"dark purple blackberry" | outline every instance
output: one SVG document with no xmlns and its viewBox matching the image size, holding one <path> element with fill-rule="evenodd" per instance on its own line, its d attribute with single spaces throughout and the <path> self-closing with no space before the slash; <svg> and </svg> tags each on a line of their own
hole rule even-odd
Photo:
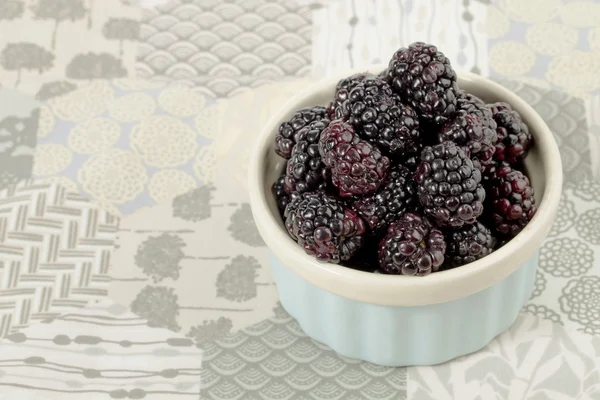
<svg viewBox="0 0 600 400">
<path fill-rule="evenodd" d="M 326 125 L 329 121 L 329 117 L 326 108 L 321 106 L 315 106 L 313 107 L 305 108 L 298 111 L 294 114 L 290 120 L 284 122 L 280 125 L 278 133 L 275 138 L 275 152 L 283 158 L 288 159 L 291 157 L 292 150 L 294 146 L 300 139 L 301 134 L 300 131 L 312 122 L 317 121 L 323 121 Z"/>
<path fill-rule="evenodd" d="M 311 191 L 317 189 L 328 177 L 328 171 L 325 166 L 319 153 L 319 141 L 321 133 L 329 123 L 329 120 L 314 121 L 297 132 L 296 136 L 297 142 L 293 148 L 290 158 L 287 163 L 285 182 L 285 189 L 287 193 Z"/>
<path fill-rule="evenodd" d="M 300 244 L 307 253 L 316 257 L 319 261 L 336 263 L 350 259 L 364 243 L 365 225 L 361 218 L 353 211 L 345 207 L 343 202 L 327 194 L 323 191 L 315 191 L 297 195 L 287 206 L 284 215 L 286 228 L 291 236 Z"/>
<path fill-rule="evenodd" d="M 526 124 L 522 121 L 521 116 L 506 103 L 495 103 L 489 105 L 492 111 L 494 120 L 497 124 L 496 130 L 498 138 L 495 151 L 495 159 L 498 161 L 505 161 L 512 165 L 514 165 L 525 158 L 533 142 L 533 138 Z"/>
<path fill-rule="evenodd" d="M 446 251 L 446 243 L 442 232 L 430 225 L 426 219 L 415 213 L 406 213 L 389 226 L 387 233 L 380 243 L 379 248 L 379 261 L 382 271 L 387 274 L 416 275 L 423 276 L 439 270 L 444 261 L 444 255 Z"/>
<path fill-rule="evenodd" d="M 421 154 L 421 162 L 414 177 L 418 184 L 418 194 L 420 203 L 424 208 L 425 213 L 432 218 L 438 227 L 459 227 L 465 224 L 472 224 L 483 212 L 483 203 L 486 194 L 481 184 L 481 173 L 463 148 L 452 142 L 445 142 L 437 145 L 425 148 Z"/>
<path fill-rule="evenodd" d="M 279 209 L 281 213 L 283 213 L 287 205 L 290 201 L 290 195 L 285 192 L 284 188 L 285 174 L 284 174 L 276 180 L 273 184 L 271 189 L 273 194 L 275 198 Z"/>
<path fill-rule="evenodd" d="M 349 93 L 357 84 L 361 82 L 366 78 L 371 78 L 375 76 L 367 72 L 362 73 L 357 73 L 342 79 L 337 83 L 333 102 L 328 106 L 328 111 L 330 119 L 332 120 L 336 118 L 335 110 L 339 108 L 348 98 Z"/>
<path fill-rule="evenodd" d="M 443 125 L 438 135 L 438 144 L 447 141 L 452 141 L 458 145 L 466 147 L 469 151 L 471 156 L 478 159 L 482 172 L 492 163 L 495 150 L 495 144 L 497 140 L 496 132 L 488 126 L 484 125 L 480 119 L 475 115 L 463 110 L 459 110 L 456 117 Z"/>
<path fill-rule="evenodd" d="M 449 61 L 442 52 L 438 51 L 436 47 L 422 42 L 412 43 L 408 48 L 401 48 L 395 53 L 390 61 L 388 69 L 388 80 L 403 102 L 411 106 L 424 120 L 441 124 L 452 118 L 456 112 L 458 88 L 456 81 L 457 77 Z"/>
<path fill-rule="evenodd" d="M 409 106 L 401 104 L 397 99 L 390 86 L 383 79 L 376 77 L 367 77 L 357 84 L 350 90 L 346 100 L 336 110 L 336 117 L 346 119 L 354 126 L 361 137 L 373 144 L 390 156 L 396 156 L 419 153 L 421 147 L 418 114 Z"/>
<path fill-rule="evenodd" d="M 484 127 L 495 131 L 497 125 L 493 118 L 492 109 L 482 100 L 476 96 L 472 95 L 472 94 L 461 91 L 457 99 L 457 111 L 461 110 L 466 112 L 470 115 L 477 117 Z M 489 133 L 493 138 L 498 136 L 494 133 Z"/>
<path fill-rule="evenodd" d="M 527 176 L 521 172 L 507 165 L 503 165 L 496 168 L 488 183 L 488 203 L 486 206 L 491 217 L 492 224 L 496 231 L 504 235 L 511 236 L 517 235 L 529 222 L 533 217 L 537 209 L 535 204 L 534 191 Z"/>
<path fill-rule="evenodd" d="M 489 229 L 479 222 L 471 225 L 466 225 L 454 231 L 450 231 L 446 236 L 447 250 L 445 255 L 446 259 L 445 265 L 449 268 L 458 267 L 473 262 L 490 254 L 494 249 L 496 245 L 496 240 Z"/>
<path fill-rule="evenodd" d="M 325 164 L 331 171 L 332 182 L 339 190 L 340 196 L 345 197 L 356 195 L 361 195 L 375 192 L 384 180 L 390 166 L 390 162 L 388 158 L 382 155 L 380 151 L 369 143 L 359 138 L 353 126 L 343 121 L 337 120 L 332 122 L 322 131 L 319 146 L 319 152 Z"/>
<path fill-rule="evenodd" d="M 401 216 L 404 212 L 413 211 L 417 208 L 418 204 L 416 184 L 410 171 L 401 165 L 397 165 L 391 169 L 386 179 L 382 185 L 375 193 L 357 198 L 352 202 L 352 207 L 370 227 L 372 231 L 377 232 L 385 231 L 390 224 Z"/>
</svg>

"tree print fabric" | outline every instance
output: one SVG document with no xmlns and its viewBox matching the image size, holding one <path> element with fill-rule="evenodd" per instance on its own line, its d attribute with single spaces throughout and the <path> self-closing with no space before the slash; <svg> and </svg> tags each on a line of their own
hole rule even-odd
<svg viewBox="0 0 600 400">
<path fill-rule="evenodd" d="M 134 4 L 119 0 L 3 0 L 0 4 L 0 85 L 15 89 L 35 96 L 39 100 L 45 100 L 68 93 L 76 88 L 89 84 L 91 80 L 118 78 L 133 76 L 136 50 L 140 27 L 139 21 L 140 11 Z"/>
</svg>

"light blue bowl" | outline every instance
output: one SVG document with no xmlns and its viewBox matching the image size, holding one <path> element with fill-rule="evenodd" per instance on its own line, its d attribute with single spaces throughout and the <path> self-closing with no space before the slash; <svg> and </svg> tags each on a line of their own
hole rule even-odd
<svg viewBox="0 0 600 400">
<path fill-rule="evenodd" d="M 308 282 L 284 265 L 271 252 L 271 267 L 283 307 L 297 320 L 304 331 L 312 338 L 327 345 L 340 354 L 347 357 L 387 366 L 429 365 L 438 364 L 483 348 L 494 338 L 512 325 L 521 309 L 531 294 L 535 280 L 538 252 L 516 271 L 500 282 L 475 294 L 444 303 L 420 306 L 386 306 L 356 301 L 330 293 Z"/>
<path fill-rule="evenodd" d="M 378 65 L 347 72 L 318 83 L 292 99 L 267 124 L 257 141 L 249 166 L 249 192 L 253 216 L 260 234 L 273 253 L 272 262 L 273 275 L 284 307 L 300 324 L 309 336 L 328 345 L 344 356 L 390 366 L 437 364 L 482 348 L 496 336 L 509 327 L 530 295 L 535 278 L 538 250 L 551 228 L 558 209 L 562 183 L 562 170 L 558 148 L 551 132 L 539 115 L 523 100 L 505 88 L 474 74 L 460 72 L 458 83 L 461 88 L 489 102 L 506 101 L 517 110 L 528 124 L 536 143 L 525 161 L 539 208 L 531 222 L 513 239 L 486 257 L 461 267 L 437 272 L 423 277 L 382 275 L 356 270 L 339 265 L 318 262 L 291 239 L 282 222 L 270 187 L 285 167 L 285 160 L 275 155 L 273 148 L 274 137 L 281 122 L 287 120 L 296 110 L 317 104 L 327 105 L 333 97 L 338 79 L 365 70 L 378 73 L 386 66 Z"/>
</svg>

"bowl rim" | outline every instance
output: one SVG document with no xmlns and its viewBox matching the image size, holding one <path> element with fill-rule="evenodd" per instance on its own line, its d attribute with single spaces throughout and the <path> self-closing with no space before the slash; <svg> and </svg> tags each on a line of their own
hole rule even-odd
<svg viewBox="0 0 600 400">
<path fill-rule="evenodd" d="M 563 174 L 559 150 L 552 133 L 541 117 L 532 107 L 510 90 L 488 79 L 472 73 L 457 70 L 459 81 L 468 81 L 501 98 L 508 103 L 522 115 L 534 137 L 543 167 L 543 174 L 546 178 L 542 200 L 532 221 L 514 238 L 501 248 L 481 259 L 458 268 L 437 272 L 423 277 L 383 275 L 353 269 L 340 265 L 320 262 L 307 254 L 288 234 L 268 208 L 265 192 L 264 167 L 267 154 L 272 150 L 273 136 L 281 122 L 318 92 L 330 91 L 341 78 L 357 73 L 368 71 L 378 73 L 388 67 L 382 63 L 349 70 L 321 80 L 310 86 L 304 91 L 289 99 L 264 127 L 252 151 L 248 171 L 250 202 L 253 216 L 260 234 L 270 249 L 283 264 L 314 285 L 340 296 L 361 302 L 391 306 L 419 306 L 452 301 L 481 291 L 501 281 L 522 266 L 535 253 L 550 230 L 558 209 L 561 194 Z"/>
</svg>

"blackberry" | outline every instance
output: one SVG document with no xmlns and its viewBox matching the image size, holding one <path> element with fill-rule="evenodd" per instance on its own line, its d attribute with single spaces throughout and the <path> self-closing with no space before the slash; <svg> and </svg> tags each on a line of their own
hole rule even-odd
<svg viewBox="0 0 600 400">
<path fill-rule="evenodd" d="M 537 209 L 535 204 L 534 191 L 527 176 L 508 165 L 498 166 L 489 181 L 488 194 L 489 194 L 488 205 L 491 221 L 496 231 L 504 235 L 510 236 L 514 236 L 520 232 L 529 222 L 533 217 Z"/>
<path fill-rule="evenodd" d="M 393 221 L 397 219 L 406 211 L 414 211 L 418 205 L 416 184 L 413 179 L 411 172 L 406 168 L 399 164 L 391 169 L 386 179 L 382 185 L 375 193 L 358 198 L 352 202 L 352 207 L 362 218 L 374 232 L 379 232 L 384 231 Z"/>
<path fill-rule="evenodd" d="M 376 77 L 367 77 L 357 84 L 349 92 L 346 100 L 336 110 L 336 117 L 346 119 L 353 124 L 360 136 L 391 156 L 402 155 L 419 152 L 421 148 L 418 114 L 410 107 L 399 103 L 390 86 L 383 79 Z"/>
<path fill-rule="evenodd" d="M 307 253 L 316 257 L 318 261 L 337 263 L 350 259 L 358 250 L 362 246 L 364 241 L 365 225 L 361 218 L 353 211 L 345 207 L 343 202 L 327 194 L 323 190 L 313 192 L 306 192 L 298 195 L 287 205 L 284 215 L 286 228 L 291 236 L 300 244 Z"/>
<path fill-rule="evenodd" d="M 473 262 L 490 254 L 494 249 L 496 245 L 496 240 L 489 229 L 479 222 L 476 222 L 475 224 L 463 226 L 457 230 L 449 232 L 446 236 L 447 250 L 445 255 L 447 268 L 452 268 L 464 265 Z"/>
<path fill-rule="evenodd" d="M 421 154 L 421 162 L 414 177 L 418 184 L 418 195 L 420 203 L 424 208 L 425 213 L 433 219 L 438 227 L 459 227 L 465 224 L 472 224 L 483 213 L 483 203 L 486 194 L 481 184 L 481 173 L 463 148 L 452 142 L 446 142 L 433 146 L 424 148 Z"/>
<path fill-rule="evenodd" d="M 332 184 L 339 189 L 340 196 L 344 197 L 371 193 L 376 191 L 385 178 L 390 165 L 389 159 L 382 155 L 380 151 L 369 143 L 359 138 L 351 124 L 343 121 L 337 120 L 330 123 L 321 134 L 319 145 L 319 152 L 326 166 L 331 169 Z"/>
<path fill-rule="evenodd" d="M 449 60 L 435 46 L 421 42 L 412 43 L 408 48 L 399 48 L 390 61 L 388 69 L 388 80 L 403 102 L 409 105 L 418 112 L 423 119 L 437 124 L 441 124 L 452 118 L 456 112 L 458 88 L 456 81 L 457 77 L 455 72 L 452 68 Z"/>
<path fill-rule="evenodd" d="M 497 124 L 496 130 L 498 138 L 495 151 L 495 159 L 499 161 L 505 161 L 512 165 L 514 165 L 525 158 L 533 142 L 533 138 L 526 124 L 522 121 L 521 116 L 506 103 L 498 103 L 490 104 L 494 119 Z"/>
<path fill-rule="evenodd" d="M 367 72 L 362 73 L 358 73 L 342 79 L 338 82 L 336 86 L 336 90 L 333 102 L 332 101 L 328 107 L 328 111 L 330 119 L 332 120 L 336 118 L 335 110 L 342 106 L 343 103 L 348 99 L 349 93 L 355 86 L 361 82 L 366 78 L 371 78 L 375 76 Z"/>
<path fill-rule="evenodd" d="M 294 146 L 299 140 L 299 136 L 303 135 L 300 131 L 312 122 L 317 121 L 329 122 L 329 117 L 325 108 L 321 106 L 315 106 L 313 107 L 305 108 L 295 112 L 291 119 L 281 124 L 279 128 L 278 133 L 275 138 L 275 152 L 283 158 L 288 159 L 291 157 L 292 150 Z"/>
<path fill-rule="evenodd" d="M 449 140 L 468 149 L 471 156 L 478 159 L 481 172 L 487 168 L 492 163 L 497 139 L 496 132 L 482 122 L 476 115 L 463 110 L 459 110 L 455 118 L 443 125 L 438 135 L 438 144 Z"/>
<path fill-rule="evenodd" d="M 457 99 L 457 111 L 461 110 L 466 112 L 470 115 L 475 116 L 482 124 L 485 128 L 489 128 L 495 131 L 497 127 L 497 125 L 493 118 L 493 113 L 491 107 L 478 97 L 466 92 L 461 91 Z M 494 131 L 493 133 L 489 133 L 493 138 L 498 137 Z"/>
<path fill-rule="evenodd" d="M 380 266 L 383 272 L 388 274 L 417 275 L 423 276 L 439 270 L 444 261 L 444 255 L 446 251 L 446 243 L 442 232 L 430 225 L 425 218 L 415 213 L 406 213 L 389 226 L 387 233 L 380 243 L 378 252 Z"/>
<path fill-rule="evenodd" d="M 273 184 L 271 189 L 277 203 L 280 212 L 283 213 L 287 205 L 290 201 L 290 195 L 284 191 L 285 174 L 284 174 L 276 180 Z"/>
<path fill-rule="evenodd" d="M 287 163 L 285 182 L 285 189 L 287 193 L 299 192 L 299 193 L 316 189 L 319 185 L 327 180 L 328 176 L 328 172 L 323 162 L 319 153 L 319 141 L 321 133 L 329 123 L 328 119 L 312 122 L 298 131 L 296 137 L 297 141 L 293 148 L 290 158 Z"/>
</svg>

